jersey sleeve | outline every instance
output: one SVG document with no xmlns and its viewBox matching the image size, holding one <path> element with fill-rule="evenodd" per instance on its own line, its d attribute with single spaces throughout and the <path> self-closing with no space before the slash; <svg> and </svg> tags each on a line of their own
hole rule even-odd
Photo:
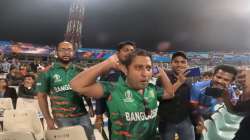
<svg viewBox="0 0 250 140">
<path fill-rule="evenodd" d="M 36 91 L 35 89 L 36 93 L 41 92 L 39 93 L 44 93 L 48 94 L 49 92 L 49 81 L 48 74 L 44 72 L 42 73 L 40 73 L 38 77 L 38 79 L 36 85 Z"/>
<path fill-rule="evenodd" d="M 98 82 L 102 85 L 103 89 L 104 95 L 105 98 L 110 96 L 110 95 L 114 88 L 114 83 L 105 81 L 100 81 Z"/>
</svg>

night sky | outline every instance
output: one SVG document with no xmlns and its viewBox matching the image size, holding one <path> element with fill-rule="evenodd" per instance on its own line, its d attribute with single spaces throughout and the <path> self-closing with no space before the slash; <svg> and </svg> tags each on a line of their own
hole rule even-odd
<svg viewBox="0 0 250 140">
<path fill-rule="evenodd" d="M 222 50 L 250 50 L 250 0 L 156 0 L 83 0 L 85 5 L 85 19 L 83 25 L 83 47 L 102 48 L 114 48 L 117 43 L 124 40 L 132 40 L 138 43 L 138 47 L 154 50 L 159 42 L 164 41 L 169 41 L 173 44 L 171 49 L 176 50 L 201 51 Z M 47 45 L 54 45 L 63 40 L 69 13 L 69 8 L 72 0 L 0 0 L 0 40 L 10 40 Z"/>
</svg>

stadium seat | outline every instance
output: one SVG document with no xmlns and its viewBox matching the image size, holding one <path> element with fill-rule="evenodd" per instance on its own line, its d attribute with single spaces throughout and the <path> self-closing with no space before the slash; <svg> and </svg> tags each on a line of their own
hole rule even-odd
<svg viewBox="0 0 250 140">
<path fill-rule="evenodd" d="M 100 131 L 96 129 L 94 129 L 94 133 L 96 138 L 96 140 L 104 140 L 102 136 Z M 106 132 L 106 134 L 107 134 L 107 133 Z"/>
<path fill-rule="evenodd" d="M 8 86 L 14 88 L 15 89 L 17 94 L 19 93 L 19 87 L 17 86 Z"/>
<path fill-rule="evenodd" d="M 70 127 L 64 127 L 59 129 L 49 130 L 45 131 L 45 139 L 48 140 L 87 140 L 87 138 L 83 127 L 81 126 L 72 126 Z"/>
<path fill-rule="evenodd" d="M 5 110 L 8 110 L 13 109 L 13 106 L 11 98 L 0 98 L 0 117 L 3 117 L 3 114 Z"/>
<path fill-rule="evenodd" d="M 30 132 L 16 131 L 9 131 L 5 132 L 0 132 L 0 140 L 35 140 L 35 139 L 34 135 Z"/>
<path fill-rule="evenodd" d="M 218 137 L 220 136 L 218 136 L 216 131 L 211 131 L 212 127 L 213 126 L 211 126 L 213 122 L 210 120 L 206 120 L 204 123 L 204 124 L 207 129 L 207 131 L 205 130 L 203 130 L 201 140 L 212 140 L 220 138 Z"/>
<path fill-rule="evenodd" d="M 244 117 L 233 114 L 229 112 L 228 112 L 226 108 L 221 108 L 219 111 L 224 117 L 226 123 L 229 124 L 239 124 L 243 118 Z"/>
<path fill-rule="evenodd" d="M 38 119 L 39 118 L 43 118 L 43 116 L 39 106 L 38 101 L 37 99 L 32 99 L 22 98 L 18 98 L 17 101 L 16 109 L 18 110 L 19 109 L 24 109 L 22 108 L 29 109 L 36 111 Z"/>
<path fill-rule="evenodd" d="M 208 131 L 207 132 L 203 131 L 202 140 L 231 140 L 234 135 L 234 134 L 231 133 L 230 135 L 230 132 L 223 132 L 219 130 L 217 130 L 215 123 L 211 120 L 206 120 L 204 123 L 206 128 L 207 128 Z"/>
<path fill-rule="evenodd" d="M 40 121 L 37 117 L 35 110 L 23 109 L 21 110 L 7 110 L 4 112 L 3 125 L 3 131 L 20 131 L 31 132 L 35 135 L 36 139 L 36 140 L 40 140 L 44 138 L 44 135 L 42 125 Z"/>
<path fill-rule="evenodd" d="M 237 131 L 239 127 L 239 123 L 231 124 L 227 124 L 225 120 L 223 115 L 220 113 L 214 113 L 211 117 L 214 121 L 217 128 L 218 129 L 222 131 L 228 131 L 233 132 L 233 133 Z"/>
</svg>

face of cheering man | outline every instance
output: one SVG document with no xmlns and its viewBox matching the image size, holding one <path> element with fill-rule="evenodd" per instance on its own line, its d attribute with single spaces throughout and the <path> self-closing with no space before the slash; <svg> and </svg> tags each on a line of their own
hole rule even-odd
<svg viewBox="0 0 250 140">
<path fill-rule="evenodd" d="M 176 57 L 172 59 L 171 64 L 172 70 L 178 74 L 180 73 L 184 73 L 187 69 L 188 67 L 188 63 L 187 59 L 181 56 L 176 56 Z"/>
<path fill-rule="evenodd" d="M 59 61 L 64 64 L 68 64 L 73 59 L 74 53 L 74 49 L 72 44 L 68 42 L 62 42 L 57 46 L 57 50 L 56 50 L 58 58 Z"/>
<path fill-rule="evenodd" d="M 224 71 L 221 69 L 220 69 L 215 73 L 214 74 L 212 78 L 212 87 L 215 88 L 224 89 L 228 87 L 234 79 L 234 74 Z"/>
<path fill-rule="evenodd" d="M 149 81 L 152 77 L 152 61 L 151 54 L 148 53 L 148 52 L 141 50 L 143 51 L 140 51 L 134 52 L 129 55 L 127 60 L 126 60 L 125 64 L 127 71 L 127 82 L 128 86 L 136 90 L 142 90 L 146 88 L 148 86 L 149 82 Z"/>
<path fill-rule="evenodd" d="M 143 89 L 147 87 L 152 76 L 152 63 L 150 57 L 144 56 L 136 56 L 133 61 L 128 67 L 127 79 L 128 85 L 137 90 L 139 90 Z"/>
<path fill-rule="evenodd" d="M 235 67 L 228 65 L 220 65 L 216 67 L 213 74 L 212 79 L 212 86 L 213 88 L 224 89 L 228 88 L 231 83 L 235 80 L 236 76 L 238 73 L 237 69 Z"/>
<path fill-rule="evenodd" d="M 123 64 L 128 57 L 130 53 L 131 53 L 135 50 L 136 46 L 134 42 L 128 41 L 124 42 L 122 42 L 118 44 L 117 50 L 117 54 L 119 61 Z"/>
</svg>

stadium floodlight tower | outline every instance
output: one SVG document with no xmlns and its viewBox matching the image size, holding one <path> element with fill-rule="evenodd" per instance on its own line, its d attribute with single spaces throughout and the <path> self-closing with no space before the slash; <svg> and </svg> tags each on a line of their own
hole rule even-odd
<svg viewBox="0 0 250 140">
<path fill-rule="evenodd" d="M 77 50 L 77 49 L 82 47 L 81 39 L 82 37 L 82 26 L 84 15 L 84 11 L 83 0 L 73 0 L 73 1 L 70 7 L 69 14 L 69 19 L 67 25 L 65 36 L 65 40 L 71 42 L 74 46 L 75 49 Z"/>
</svg>

